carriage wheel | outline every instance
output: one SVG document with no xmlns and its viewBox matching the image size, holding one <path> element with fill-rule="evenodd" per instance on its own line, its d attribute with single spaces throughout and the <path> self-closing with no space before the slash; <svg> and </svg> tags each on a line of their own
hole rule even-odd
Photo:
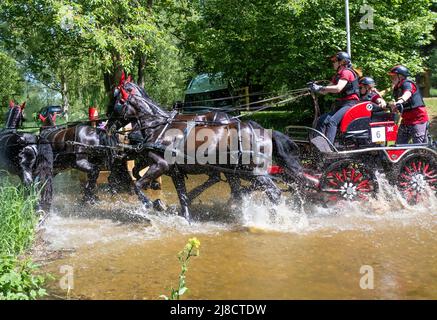
<svg viewBox="0 0 437 320">
<path fill-rule="evenodd" d="M 321 181 L 321 190 L 330 194 L 328 199 L 331 201 L 347 200 L 348 201 L 365 201 L 374 196 L 378 188 L 377 181 L 372 171 L 366 168 L 362 163 L 347 161 L 341 161 L 343 162 L 338 162 L 328 167 L 324 176 Z"/>
<path fill-rule="evenodd" d="M 437 191 L 437 163 L 432 157 L 424 155 L 414 155 L 409 157 L 402 162 L 398 173 L 397 184 L 396 182 L 398 188 L 409 204 L 416 204 L 420 202 L 426 194 L 427 187 L 435 192 Z"/>
</svg>

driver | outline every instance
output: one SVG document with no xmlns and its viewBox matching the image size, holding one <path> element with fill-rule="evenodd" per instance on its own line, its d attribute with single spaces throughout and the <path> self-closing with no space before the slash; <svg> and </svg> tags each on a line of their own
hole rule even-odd
<svg viewBox="0 0 437 320">
<path fill-rule="evenodd" d="M 389 74 L 392 82 L 393 92 L 393 96 L 395 100 L 389 103 L 390 108 L 395 112 L 400 112 L 402 117 L 402 121 L 398 131 L 397 144 L 408 144 L 411 138 L 414 143 L 427 143 L 427 131 L 429 118 L 426 109 L 425 104 L 416 84 L 407 77 L 411 75 L 409 71 L 404 65 L 397 65 L 390 70 Z"/>
<path fill-rule="evenodd" d="M 385 108 L 387 104 L 385 100 L 383 99 L 381 95 L 377 90 L 375 86 L 375 82 L 373 78 L 369 77 L 363 77 L 359 80 L 360 94 L 360 100 L 363 101 L 369 101 L 377 105 L 382 108 Z"/>
<path fill-rule="evenodd" d="M 352 68 L 351 58 L 347 52 L 339 52 L 331 58 L 334 70 L 336 70 L 336 73 L 328 86 L 322 86 L 312 83 L 309 89 L 313 92 L 318 92 L 322 94 L 332 93 L 337 95 L 334 105 L 334 110 L 321 116 L 318 121 L 316 129 L 323 133 L 332 143 L 334 142 L 338 127 L 345 113 L 353 106 L 359 102 L 359 76 Z"/>
</svg>

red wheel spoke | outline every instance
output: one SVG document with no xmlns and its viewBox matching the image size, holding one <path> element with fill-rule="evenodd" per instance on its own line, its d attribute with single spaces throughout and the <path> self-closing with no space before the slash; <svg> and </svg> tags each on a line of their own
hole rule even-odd
<svg viewBox="0 0 437 320">
<path fill-rule="evenodd" d="M 416 163 L 414 162 L 412 162 L 412 166 L 415 172 L 419 171 L 417 169 Z"/>
<path fill-rule="evenodd" d="M 360 174 L 359 172 L 356 177 L 353 181 L 354 182 L 356 182 L 360 180 L 362 176 L 361 172 Z"/>
<path fill-rule="evenodd" d="M 424 169 L 423 170 L 424 174 L 426 174 L 429 167 L 429 164 L 428 163 L 424 165 Z"/>
<path fill-rule="evenodd" d="M 411 169 L 407 166 L 404 167 L 405 171 L 407 171 L 407 173 L 411 174 L 412 173 Z"/>
<path fill-rule="evenodd" d="M 351 170 L 351 181 L 355 182 L 354 181 L 355 174 L 355 170 L 353 167 Z"/>
<path fill-rule="evenodd" d="M 329 184 L 333 186 L 338 186 L 338 183 L 337 185 L 336 181 L 331 180 L 330 179 Z"/>
<path fill-rule="evenodd" d="M 400 174 L 402 175 L 400 176 L 406 180 L 410 181 L 413 179 L 411 177 L 404 174 Z"/>
<path fill-rule="evenodd" d="M 369 186 L 369 181 L 367 180 L 365 180 L 361 182 L 357 187 L 357 189 L 359 189 L 366 186 Z"/>
</svg>

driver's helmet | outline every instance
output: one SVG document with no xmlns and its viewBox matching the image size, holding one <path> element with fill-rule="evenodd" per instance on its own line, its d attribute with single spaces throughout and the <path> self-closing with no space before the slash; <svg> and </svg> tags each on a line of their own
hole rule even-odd
<svg viewBox="0 0 437 320">
<path fill-rule="evenodd" d="M 399 74 L 404 76 L 405 77 L 411 76 L 408 68 L 402 65 L 396 65 L 390 70 L 388 74 L 391 75 Z"/>
<path fill-rule="evenodd" d="M 359 81 L 359 86 L 362 87 L 366 85 L 372 87 L 376 86 L 375 85 L 375 82 L 373 78 L 369 77 L 362 77 Z"/>
<path fill-rule="evenodd" d="M 331 61 L 333 62 L 338 61 L 338 62 L 345 61 L 348 63 L 352 62 L 351 61 L 351 58 L 349 54 L 347 52 L 341 51 L 335 54 L 335 55 L 331 57 Z"/>
</svg>

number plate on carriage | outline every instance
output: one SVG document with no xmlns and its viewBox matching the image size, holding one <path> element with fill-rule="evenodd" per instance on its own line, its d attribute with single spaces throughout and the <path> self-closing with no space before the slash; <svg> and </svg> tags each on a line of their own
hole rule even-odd
<svg viewBox="0 0 437 320">
<path fill-rule="evenodd" d="M 381 143 L 386 142 L 386 134 L 385 127 L 373 127 L 375 128 L 371 128 L 371 130 L 372 142 L 377 143 Z"/>
</svg>

